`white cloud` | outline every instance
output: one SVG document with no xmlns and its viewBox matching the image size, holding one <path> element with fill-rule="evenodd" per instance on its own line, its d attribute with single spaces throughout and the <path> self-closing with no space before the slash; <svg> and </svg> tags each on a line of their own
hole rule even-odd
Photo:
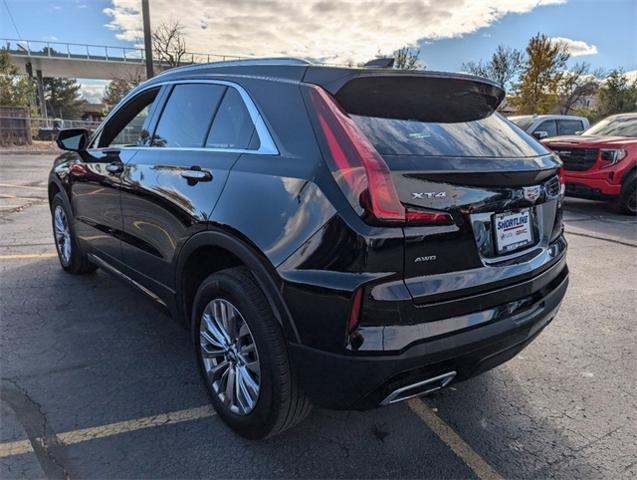
<svg viewBox="0 0 637 480">
<path fill-rule="evenodd" d="M 563 3 L 567 0 L 400 0 L 303 0 L 219 0 L 212 2 L 205 0 L 154 0 L 151 4 L 151 24 L 156 25 L 165 20 L 179 20 L 184 26 L 188 50 L 198 53 L 217 53 L 229 55 L 265 56 L 286 55 L 320 59 L 324 61 L 361 61 L 373 58 L 378 51 L 390 52 L 404 46 L 412 45 L 420 40 L 458 37 L 489 26 L 509 13 L 526 13 L 541 5 Z M 117 39 L 136 42 L 142 37 L 142 29 L 139 0 L 111 0 L 112 6 L 102 11 L 111 18 L 106 27 L 116 32 Z"/>
<path fill-rule="evenodd" d="M 105 87 L 107 82 L 99 83 L 94 82 L 86 83 L 79 81 L 78 82 L 81 86 L 80 92 L 80 96 L 88 102 L 91 103 L 101 103 Z"/>
<path fill-rule="evenodd" d="M 550 40 L 555 43 L 561 43 L 566 46 L 569 52 L 573 57 L 589 55 L 596 55 L 598 51 L 596 46 L 579 40 L 575 40 L 563 37 L 554 37 Z"/>
</svg>

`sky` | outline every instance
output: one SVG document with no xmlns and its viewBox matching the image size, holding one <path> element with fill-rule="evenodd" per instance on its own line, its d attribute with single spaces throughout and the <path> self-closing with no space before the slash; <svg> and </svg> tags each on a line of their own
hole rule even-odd
<svg viewBox="0 0 637 480">
<path fill-rule="evenodd" d="M 245 56 L 298 56 L 332 63 L 361 62 L 371 59 L 378 53 L 388 54 L 403 46 L 420 47 L 420 62 L 432 70 L 459 71 L 463 63 L 488 58 L 499 44 L 523 50 L 530 37 L 539 32 L 567 45 L 572 55 L 571 63 L 585 61 L 594 69 L 622 68 L 637 77 L 637 0 L 319 0 L 150 0 L 151 24 L 177 19 L 183 26 L 188 50 L 193 52 Z M 139 0 L 0 0 L 0 38 L 134 47 L 140 45 L 142 30 Z M 91 101 L 99 100 L 105 82 L 82 79 L 83 95 Z"/>
</svg>

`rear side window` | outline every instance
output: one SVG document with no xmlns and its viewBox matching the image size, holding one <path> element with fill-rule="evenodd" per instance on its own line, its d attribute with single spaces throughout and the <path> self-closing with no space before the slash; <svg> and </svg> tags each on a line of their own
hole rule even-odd
<svg viewBox="0 0 637 480">
<path fill-rule="evenodd" d="M 258 149 L 260 145 L 255 130 L 254 124 L 245 104 L 238 91 L 233 88 L 228 88 L 222 100 L 212 124 L 206 143 L 206 147 L 212 148 L 233 149 Z"/>
<path fill-rule="evenodd" d="M 571 135 L 583 130 L 583 126 L 581 120 L 559 120 L 558 125 L 559 135 Z"/>
<path fill-rule="evenodd" d="M 527 135 L 521 132 L 511 123 L 496 113 L 480 120 L 452 123 L 436 123 L 352 115 L 354 120 L 381 155 L 406 155 L 463 157 L 467 156 L 478 157 L 521 157 L 542 155 L 548 152 Z"/>
<path fill-rule="evenodd" d="M 153 145 L 163 147 L 202 147 L 212 119 L 226 88 L 225 86 L 208 84 L 181 84 L 174 87 L 163 110 L 153 137 Z"/>
</svg>

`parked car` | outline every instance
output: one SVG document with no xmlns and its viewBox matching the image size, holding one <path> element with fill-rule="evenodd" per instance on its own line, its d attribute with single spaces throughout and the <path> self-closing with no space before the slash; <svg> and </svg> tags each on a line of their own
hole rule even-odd
<svg viewBox="0 0 637 480">
<path fill-rule="evenodd" d="M 425 394 L 479 374 L 515 356 L 554 319 L 568 285 L 558 157 L 495 112 L 505 93 L 497 84 L 476 77 L 453 74 L 323 67 L 296 60 L 254 60 L 175 68 L 140 85 L 127 95 L 91 136 L 79 129 L 61 132 L 57 144 L 68 151 L 56 160 L 50 175 L 49 194 L 56 245 L 62 267 L 69 273 L 88 273 L 99 267 L 125 280 L 164 307 L 190 330 L 202 376 L 218 415 L 239 434 L 258 439 L 287 429 L 307 415 L 312 404 L 337 409 L 366 409 Z M 131 128 L 138 128 L 132 143 Z"/>
<path fill-rule="evenodd" d="M 582 198 L 609 200 L 614 201 L 620 212 L 637 215 L 637 113 L 628 113 L 610 116 L 602 120 L 578 136 L 563 136 L 550 139 L 542 142 L 557 153 L 564 163 L 564 177 L 567 195 Z"/>
<path fill-rule="evenodd" d="M 588 119 L 584 117 L 567 115 L 522 115 L 518 116 L 511 116 L 507 118 L 528 133 L 532 135 L 539 140 L 560 135 L 570 135 L 580 133 L 589 128 L 590 124 Z"/>
</svg>

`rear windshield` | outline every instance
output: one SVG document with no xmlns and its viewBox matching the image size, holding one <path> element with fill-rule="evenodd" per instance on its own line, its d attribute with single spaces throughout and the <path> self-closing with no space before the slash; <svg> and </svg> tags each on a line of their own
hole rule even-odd
<svg viewBox="0 0 637 480">
<path fill-rule="evenodd" d="M 547 154 L 548 152 L 544 147 L 499 114 L 494 114 L 479 120 L 460 123 L 435 123 L 352 115 L 353 119 L 374 145 L 381 155 L 402 155 L 470 157 L 527 157 Z"/>
</svg>

